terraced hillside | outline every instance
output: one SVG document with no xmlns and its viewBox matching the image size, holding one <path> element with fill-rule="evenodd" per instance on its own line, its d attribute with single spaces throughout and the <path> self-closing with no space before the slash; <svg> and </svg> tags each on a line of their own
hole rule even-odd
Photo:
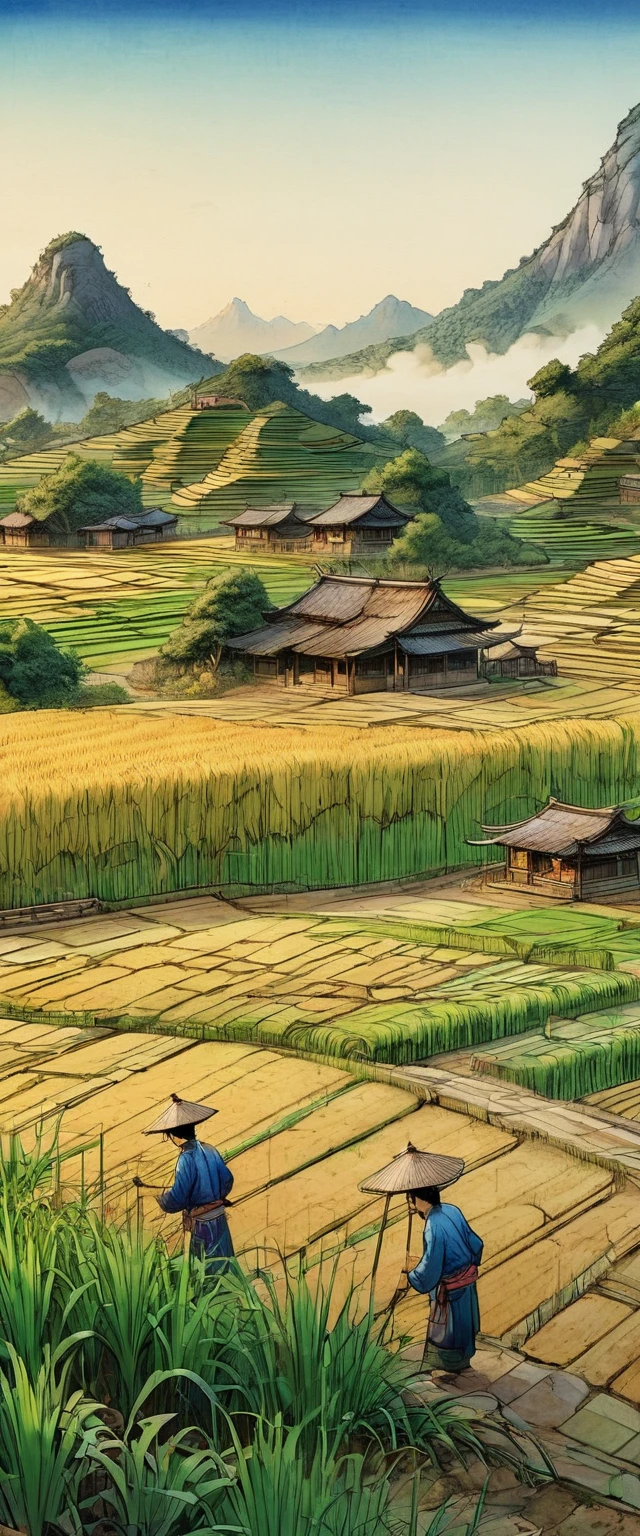
<svg viewBox="0 0 640 1536">
<path fill-rule="evenodd" d="M 570 505 L 577 515 L 588 515 L 600 509 L 619 508 L 619 480 L 622 475 L 637 472 L 640 465 L 640 427 L 636 427 L 625 439 L 595 437 L 578 457 L 559 458 L 549 472 L 538 479 L 504 493 L 504 497 L 524 506 L 532 506 L 537 503 L 551 500 Z"/>
<path fill-rule="evenodd" d="M 120 663 L 124 671 L 138 659 L 153 655 L 180 621 L 196 592 L 210 578 L 249 564 L 223 540 L 216 538 L 124 549 L 115 556 L 101 551 L 12 550 L 0 553 L 0 617 L 12 618 L 29 617 L 49 630 L 63 646 L 73 646 L 88 664 L 99 667 Z M 258 570 L 275 605 L 292 601 L 313 581 L 312 567 L 297 559 L 261 557 Z"/>
<path fill-rule="evenodd" d="M 364 473 L 386 457 L 383 452 L 349 434 L 316 422 L 291 407 L 277 402 L 253 417 L 230 445 L 215 467 L 199 482 L 175 491 L 171 501 L 176 508 L 203 516 L 213 525 L 247 506 L 294 500 L 310 507 L 328 506 L 341 492 L 358 488 Z"/>
<path fill-rule="evenodd" d="M 556 586 L 547 586 L 524 598 L 522 603 L 507 612 L 512 619 L 524 617 L 525 632 L 538 643 L 540 656 L 556 657 L 560 673 L 609 681 L 615 679 L 638 680 L 640 665 L 640 555 L 599 561 Z"/>
<path fill-rule="evenodd" d="M 100 461 L 132 479 L 141 478 L 144 505 L 174 505 L 184 518 L 184 526 L 214 527 L 235 510 L 273 500 L 294 499 L 313 507 L 325 507 L 343 491 L 359 487 L 363 474 L 386 455 L 352 435 L 318 423 L 278 401 L 255 417 L 248 410 L 192 411 L 189 406 L 179 407 L 121 431 L 10 460 L 0 465 L 0 516 L 13 509 L 19 494 L 59 468 L 69 453 Z"/>
</svg>

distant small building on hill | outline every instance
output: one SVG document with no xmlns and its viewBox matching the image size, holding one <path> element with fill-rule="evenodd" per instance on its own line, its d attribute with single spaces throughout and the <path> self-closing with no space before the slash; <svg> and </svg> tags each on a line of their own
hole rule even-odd
<svg viewBox="0 0 640 1536">
<path fill-rule="evenodd" d="M 239 399 L 194 391 L 191 398 L 191 410 L 217 409 L 239 409 L 248 410 L 246 403 Z"/>
<path fill-rule="evenodd" d="M 365 577 L 323 576 L 293 604 L 265 612 L 263 627 L 231 639 L 226 646 L 232 656 L 243 655 L 258 677 L 268 677 L 287 685 L 310 684 L 351 694 L 385 690 L 428 690 L 476 683 L 479 676 L 478 655 L 492 645 L 495 622 L 477 620 L 448 599 L 436 581 L 398 581 Z M 510 637 L 502 631 L 495 639 L 498 644 Z"/>
<path fill-rule="evenodd" d="M 629 474 L 620 478 L 619 487 L 620 503 L 640 503 L 640 474 Z"/>
<path fill-rule="evenodd" d="M 564 804 L 552 798 L 540 811 L 521 822 L 501 827 L 483 826 L 483 831 L 489 835 L 482 839 L 468 839 L 475 846 L 503 846 L 506 858 L 505 878 L 508 884 L 533 888 L 538 893 L 555 897 L 593 900 L 600 896 L 638 888 L 640 884 L 640 821 L 630 821 L 620 807 L 598 810 Z"/>
<path fill-rule="evenodd" d="M 312 549 L 312 539 L 308 521 L 301 516 L 295 502 L 248 508 L 226 521 L 224 525 L 235 528 L 235 549 L 248 554 L 263 553 L 301 553 Z"/>
<path fill-rule="evenodd" d="M 102 522 L 81 527 L 78 531 L 78 538 L 85 548 L 116 549 L 152 542 L 158 542 L 175 534 L 178 521 L 177 515 L 165 512 L 159 508 L 154 508 L 133 517 L 121 515 L 107 519 Z"/>
<path fill-rule="evenodd" d="M 31 547 L 47 547 L 50 542 L 49 533 L 44 522 L 38 520 L 30 514 L 18 511 L 14 511 L 0 520 L 0 537 L 4 545 L 22 548 Z"/>
</svg>

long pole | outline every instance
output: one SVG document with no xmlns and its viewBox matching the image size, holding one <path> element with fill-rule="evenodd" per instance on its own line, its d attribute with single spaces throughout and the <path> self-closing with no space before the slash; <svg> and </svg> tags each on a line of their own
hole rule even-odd
<svg viewBox="0 0 640 1536">
<path fill-rule="evenodd" d="M 391 1198 L 391 1194 L 386 1194 L 384 1208 L 378 1235 L 377 1243 L 372 1267 L 371 1278 L 371 1287 L 373 1288 L 380 1260 L 383 1237 L 387 1222 Z"/>
</svg>

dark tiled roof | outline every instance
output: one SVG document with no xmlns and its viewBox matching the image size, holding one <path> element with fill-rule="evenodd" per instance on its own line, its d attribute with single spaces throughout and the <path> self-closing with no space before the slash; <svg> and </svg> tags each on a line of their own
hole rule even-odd
<svg viewBox="0 0 640 1536">
<path fill-rule="evenodd" d="M 344 526 L 362 520 L 368 525 L 403 527 L 410 519 L 409 514 L 401 511 L 388 501 L 384 495 L 343 494 L 333 506 L 310 518 L 313 527 Z"/>
<path fill-rule="evenodd" d="M 638 837 L 632 846 L 640 846 L 640 823 L 629 822 L 620 808 L 597 810 L 565 805 L 553 799 L 537 813 L 523 822 L 504 827 L 483 827 L 484 832 L 493 834 L 485 839 L 469 841 L 504 845 L 563 856 L 574 856 L 581 847 L 599 853 L 601 842 L 605 847 L 608 834 Z"/>
<path fill-rule="evenodd" d="M 406 654 L 415 655 L 447 654 L 468 650 L 480 650 L 491 647 L 496 641 L 491 631 L 462 630 L 458 633 L 412 634 L 399 638 L 399 646 Z"/>
<path fill-rule="evenodd" d="M 298 521 L 296 502 L 283 504 L 275 504 L 270 506 L 246 508 L 243 512 L 225 521 L 225 526 L 242 527 L 261 527 L 276 526 L 286 520 Z"/>
<path fill-rule="evenodd" d="M 324 576 L 310 589 L 292 604 L 265 615 L 264 627 L 229 641 L 230 648 L 252 654 L 273 654 L 285 648 L 304 654 L 335 657 L 354 656 L 392 643 L 395 637 L 412 632 L 417 625 L 421 634 L 430 635 L 429 614 L 433 610 L 439 638 L 436 649 L 444 651 L 441 624 L 447 624 L 447 632 L 478 632 L 480 624 L 450 602 L 432 581 L 413 582 Z"/>
</svg>

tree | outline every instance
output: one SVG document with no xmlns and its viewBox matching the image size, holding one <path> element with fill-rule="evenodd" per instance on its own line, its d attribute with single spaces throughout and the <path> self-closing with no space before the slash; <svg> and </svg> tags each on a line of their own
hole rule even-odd
<svg viewBox="0 0 640 1536">
<path fill-rule="evenodd" d="M 445 445 L 445 437 L 442 431 L 426 425 L 416 412 L 408 409 L 400 409 L 380 424 L 379 431 L 406 447 L 413 447 L 427 455 L 437 454 Z"/>
<path fill-rule="evenodd" d="M 574 378 L 571 368 L 557 359 L 553 359 L 545 365 L 527 382 L 529 387 L 533 392 L 537 401 L 569 388 Z"/>
<path fill-rule="evenodd" d="M 433 513 L 440 519 L 446 532 L 463 543 L 471 541 L 477 532 L 477 518 L 457 488 L 452 485 L 447 472 L 432 467 L 427 457 L 416 449 L 408 449 L 379 468 L 372 470 L 362 483 L 364 489 L 371 492 L 381 491 L 406 510 L 415 508 L 416 512 Z"/>
<path fill-rule="evenodd" d="M 251 354 L 243 354 L 232 362 L 223 373 L 215 378 L 215 393 L 232 398 L 239 398 L 254 412 L 280 399 L 289 404 L 293 378 L 293 368 L 272 358 Z"/>
<path fill-rule="evenodd" d="M 84 670 L 82 661 L 73 651 L 61 649 L 46 631 L 28 618 L 0 625 L 0 678 L 9 693 L 25 708 L 42 708 L 69 705 L 75 702 Z"/>
<path fill-rule="evenodd" d="M 92 436 L 116 432 L 127 426 L 146 420 L 162 411 L 170 408 L 170 401 L 164 400 L 148 399 L 134 402 L 110 396 L 107 392 L 101 391 L 96 394 L 92 404 L 79 424 L 78 431 L 79 435 Z"/>
<path fill-rule="evenodd" d="M 372 407 L 359 401 L 356 397 L 349 393 L 344 393 L 330 398 L 329 404 L 336 413 L 341 422 L 344 430 L 351 431 L 357 436 L 361 431 L 362 425 L 360 418 L 364 415 L 371 414 Z"/>
<path fill-rule="evenodd" d="M 204 590 L 194 601 L 180 625 L 161 649 L 161 655 L 169 661 L 181 665 L 200 663 L 212 663 L 215 671 L 219 664 L 225 641 L 237 635 L 245 633 L 262 626 L 264 612 L 272 607 L 262 580 L 251 571 L 242 570 L 224 578 L 214 577 L 208 581 Z"/>
<path fill-rule="evenodd" d="M 543 563 L 547 558 L 542 550 L 529 548 L 499 527 L 495 520 L 483 517 L 477 519 L 478 529 L 473 541 L 464 543 L 449 535 L 437 515 L 421 513 L 409 523 L 399 538 L 394 542 L 390 556 L 390 564 L 403 567 L 411 566 L 427 573 L 431 578 L 444 576 L 450 571 L 455 570 Z"/>
<path fill-rule="evenodd" d="M 1 437 L 10 454 L 36 450 L 52 437 L 53 429 L 41 414 L 29 407 L 15 417 L 0 429 Z"/>
<path fill-rule="evenodd" d="M 102 521 L 113 516 L 135 516 L 142 511 L 142 489 L 139 481 L 133 482 L 98 462 L 71 454 L 54 474 L 43 476 L 38 484 L 24 493 L 17 501 L 17 510 L 34 515 L 40 522 L 49 519 L 53 530 L 62 533 L 73 532 L 82 526 Z"/>
</svg>

